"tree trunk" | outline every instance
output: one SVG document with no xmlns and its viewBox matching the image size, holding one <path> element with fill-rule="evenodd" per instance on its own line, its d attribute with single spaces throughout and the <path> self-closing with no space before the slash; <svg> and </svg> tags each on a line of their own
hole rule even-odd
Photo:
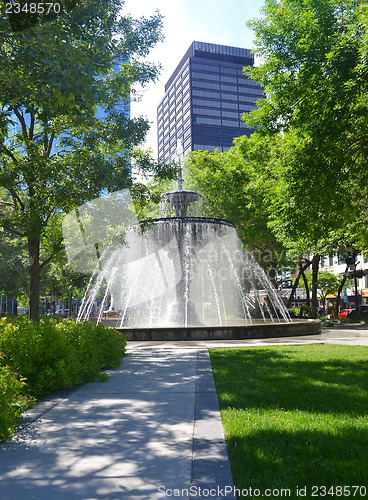
<svg viewBox="0 0 368 500">
<path fill-rule="evenodd" d="M 36 236 L 30 235 L 28 238 L 29 265 L 30 281 L 29 308 L 29 318 L 35 321 L 39 322 L 39 314 L 40 292 L 40 281 L 41 271 L 39 259 L 40 245 L 40 239 Z"/>
<path fill-rule="evenodd" d="M 347 278 L 348 270 L 349 272 L 349 267 L 347 264 L 345 271 L 343 275 L 343 278 L 339 286 L 337 293 L 336 300 L 335 317 L 338 318 L 338 315 L 340 311 L 340 299 L 341 293 L 345 284 Z"/>
<path fill-rule="evenodd" d="M 68 318 L 70 318 L 72 314 L 72 310 L 73 292 L 73 287 L 72 285 L 69 291 L 68 298 Z"/>
<path fill-rule="evenodd" d="M 321 255 L 317 254 L 313 256 L 312 263 L 312 288 L 311 311 L 311 316 L 312 320 L 317 318 L 318 303 L 317 291 L 318 279 L 318 272 L 319 268 L 320 256 Z"/>
<path fill-rule="evenodd" d="M 271 282 L 275 289 L 277 289 L 277 271 L 276 273 L 277 266 L 277 262 L 271 262 L 270 264 L 270 268 L 267 274 Z"/>
<path fill-rule="evenodd" d="M 291 305 L 297 286 L 298 288 L 299 280 L 302 275 L 305 282 L 305 277 L 304 272 L 310 265 L 310 261 L 306 261 L 308 262 L 303 266 L 301 261 L 300 259 L 299 266 L 299 271 L 297 276 L 294 282 L 288 301 L 286 307 L 290 309 Z M 308 287 L 307 290 L 308 292 Z"/>
<path fill-rule="evenodd" d="M 306 306 L 309 310 L 310 306 L 310 294 L 308 282 L 303 269 L 302 268 L 301 272 L 304 284 L 304 285 L 306 292 Z"/>
<path fill-rule="evenodd" d="M 7 295 L 7 314 L 8 316 L 13 314 L 12 307 L 14 295 L 15 294 L 9 293 Z"/>
</svg>

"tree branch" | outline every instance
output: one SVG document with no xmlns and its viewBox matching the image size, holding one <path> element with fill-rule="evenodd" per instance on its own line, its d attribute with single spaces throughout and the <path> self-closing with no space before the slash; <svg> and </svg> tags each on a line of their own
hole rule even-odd
<svg viewBox="0 0 368 500">
<path fill-rule="evenodd" d="M 54 158 L 52 157 L 57 156 L 61 157 L 62 155 L 62 153 L 66 153 L 69 151 L 67 150 L 58 150 L 58 151 L 49 156 L 49 158 Z"/>
<path fill-rule="evenodd" d="M 33 113 L 30 114 L 31 118 L 29 130 L 29 139 L 32 140 L 34 139 L 34 131 L 35 121 L 35 117 Z"/>
<path fill-rule="evenodd" d="M 7 232 L 11 233 L 11 234 L 16 236 L 19 237 L 25 237 L 26 235 L 26 233 L 23 233 L 15 229 L 9 227 L 3 226 L 4 231 Z"/>
<path fill-rule="evenodd" d="M 52 146 L 55 136 L 55 130 L 53 129 L 51 133 L 49 141 L 47 147 L 44 152 L 44 156 L 49 158 L 52 147 Z"/>
<path fill-rule="evenodd" d="M 18 203 L 19 205 L 24 212 L 25 207 L 24 204 L 16 192 L 13 188 L 8 189 L 12 197 L 14 206 L 16 206 Z"/>
<path fill-rule="evenodd" d="M 14 108 L 13 109 L 13 110 L 19 121 L 21 123 L 22 129 L 23 134 L 25 138 L 28 138 L 27 132 L 27 128 L 25 120 L 23 114 L 18 109 Z"/>
<path fill-rule="evenodd" d="M 51 261 L 55 256 L 57 252 L 61 249 L 61 244 L 63 240 L 63 238 L 60 238 L 56 245 L 60 247 L 59 248 L 52 252 L 46 260 L 41 264 L 40 265 L 40 272 L 42 272 L 45 268 Z"/>
<path fill-rule="evenodd" d="M 1 144 L 1 147 L 5 154 L 16 163 L 17 163 L 17 159 L 14 155 L 8 148 L 3 145 L 5 144 Z"/>
</svg>

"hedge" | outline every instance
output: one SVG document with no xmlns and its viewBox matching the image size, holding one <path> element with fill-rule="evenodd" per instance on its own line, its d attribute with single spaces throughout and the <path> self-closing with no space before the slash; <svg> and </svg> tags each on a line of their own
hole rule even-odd
<svg viewBox="0 0 368 500">
<path fill-rule="evenodd" d="M 14 426 L 20 414 L 37 400 L 59 389 L 69 388 L 88 381 L 93 381 L 97 376 L 106 379 L 101 370 L 116 368 L 120 363 L 126 347 L 126 336 L 117 331 L 98 324 L 59 319 L 42 319 L 37 323 L 24 317 L 15 319 L 1 318 L 0 323 L 0 439 L 7 439 L 14 430 Z"/>
</svg>

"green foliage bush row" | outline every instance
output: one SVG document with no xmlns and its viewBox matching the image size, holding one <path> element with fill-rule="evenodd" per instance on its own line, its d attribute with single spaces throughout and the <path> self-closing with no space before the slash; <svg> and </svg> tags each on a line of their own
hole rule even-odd
<svg viewBox="0 0 368 500">
<path fill-rule="evenodd" d="M 0 387 L 0 402 L 4 402 L 5 411 L 0 411 L 0 439 L 6 439 L 10 432 L 9 422 L 15 423 L 18 416 L 33 402 L 33 398 L 40 398 L 58 389 L 70 388 L 81 383 L 94 380 L 102 370 L 119 366 L 122 357 L 125 353 L 126 336 L 116 331 L 99 324 L 51 319 L 43 319 L 38 323 L 33 322 L 26 318 L 8 319 L 4 318 L 0 320 L 0 350 L 2 354 L 0 361 L 1 372 Z M 8 429 L 7 433 L 2 429 Z"/>
<path fill-rule="evenodd" d="M 4 366 L 0 366 L 0 439 L 8 439 L 12 433 L 15 423 L 23 411 L 25 411 L 28 407 L 34 403 L 34 399 L 25 395 L 26 389 L 25 379 L 19 376 L 7 365 Z M 2 353 L 0 356 L 0 363 L 3 359 Z"/>
</svg>

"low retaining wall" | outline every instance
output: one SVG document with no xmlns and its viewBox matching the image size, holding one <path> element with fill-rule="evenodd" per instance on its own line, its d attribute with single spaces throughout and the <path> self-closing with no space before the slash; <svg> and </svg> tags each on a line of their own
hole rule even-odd
<svg viewBox="0 0 368 500">
<path fill-rule="evenodd" d="M 129 340 L 134 341 L 167 341 L 171 340 L 176 341 L 205 340 L 240 340 L 245 339 L 268 338 L 311 335 L 318 334 L 321 332 L 321 324 L 319 320 L 296 320 L 288 323 L 262 323 L 241 325 L 221 326 L 176 327 L 158 328 L 116 328 L 120 331 L 126 334 Z"/>
</svg>

